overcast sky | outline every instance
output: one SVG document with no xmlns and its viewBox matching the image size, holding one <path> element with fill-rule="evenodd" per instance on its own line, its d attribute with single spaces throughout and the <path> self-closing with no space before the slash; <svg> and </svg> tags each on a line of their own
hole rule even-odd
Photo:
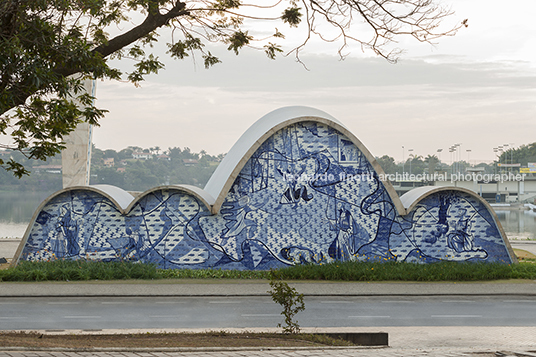
<svg viewBox="0 0 536 357">
<path fill-rule="evenodd" d="M 536 7 L 535 0 L 513 0 L 508 2 L 493 0 L 442 1 L 457 12 L 451 21 L 468 18 L 469 27 L 463 29 L 454 37 L 441 39 L 435 47 L 409 40 L 399 42 L 407 51 L 396 65 L 354 48 L 345 61 L 339 61 L 335 49 L 321 43 L 312 43 L 302 58 L 310 70 L 305 69 L 291 57 L 280 57 L 275 61 L 268 60 L 262 52 L 244 49 L 239 57 L 226 52 L 224 47 L 210 49 L 224 61 L 209 70 L 189 59 L 176 61 L 162 55 L 167 68 L 156 76 L 150 76 L 139 89 L 128 83 L 102 82 L 97 83 L 97 105 L 110 111 L 94 131 L 93 141 L 98 148 L 119 150 L 131 145 L 146 147 L 188 147 L 196 153 L 203 149 L 212 154 L 226 153 L 247 128 L 266 113 L 281 107 L 295 105 L 311 106 L 329 113 L 347 126 L 375 156 L 390 155 L 398 161 L 408 157 L 410 148 L 417 155 L 435 154 L 442 148 L 441 160 L 450 163 L 449 146 L 461 142 L 462 159 L 472 161 L 490 161 L 494 159 L 493 147 L 505 144 L 516 146 L 536 142 L 536 27 L 533 23 Z"/>
</svg>

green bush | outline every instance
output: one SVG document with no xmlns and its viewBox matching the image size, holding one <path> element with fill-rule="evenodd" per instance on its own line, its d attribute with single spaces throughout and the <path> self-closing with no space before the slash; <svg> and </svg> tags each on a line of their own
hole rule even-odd
<svg viewBox="0 0 536 357">
<path fill-rule="evenodd" d="M 513 264 L 473 262 L 443 262 L 424 264 L 392 262 L 334 262 L 329 264 L 317 265 L 301 265 L 284 268 L 275 271 L 276 277 L 280 279 L 291 280 L 323 280 L 346 281 L 468 281 L 478 281 L 504 279 L 536 279 L 536 264 L 528 263 Z"/>
<path fill-rule="evenodd" d="M 274 278 L 273 273 L 271 275 L 270 285 L 272 289 L 268 291 L 274 302 L 280 304 L 283 308 L 281 313 L 285 318 L 283 326 L 280 322 L 277 326 L 282 328 L 284 334 L 296 334 L 300 333 L 300 327 L 297 320 L 294 320 L 295 315 L 306 308 L 303 299 L 305 295 L 298 293 L 296 289 L 291 287 L 285 282 Z"/>
<path fill-rule="evenodd" d="M 156 279 L 160 278 L 159 272 L 154 265 L 129 262 L 101 262 L 81 260 L 56 260 L 45 262 L 21 262 L 15 267 L 4 270 L 0 270 L 0 281 L 76 281 L 99 280 L 143 279 Z"/>
<path fill-rule="evenodd" d="M 284 280 L 316 280 L 349 281 L 481 281 L 503 279 L 525 279 L 536 280 L 536 263 L 522 263 L 510 265 L 498 263 L 442 262 L 426 264 L 387 262 L 334 262 L 329 264 L 315 265 L 299 265 L 273 270 L 273 278 Z M 56 260 L 47 262 L 21 262 L 18 266 L 4 270 L 0 270 L 0 281 L 77 281 L 96 280 L 153 279 L 271 279 L 270 272 L 266 271 L 247 271 L 208 269 L 171 269 L 167 270 L 157 269 L 156 265 L 131 262 L 101 262 L 86 260 Z"/>
</svg>

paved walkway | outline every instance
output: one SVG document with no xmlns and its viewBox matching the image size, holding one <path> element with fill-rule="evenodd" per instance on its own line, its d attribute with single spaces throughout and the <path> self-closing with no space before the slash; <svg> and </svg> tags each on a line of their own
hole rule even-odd
<svg viewBox="0 0 536 357">
<path fill-rule="evenodd" d="M 39 296 L 148 296 L 268 296 L 267 292 L 270 288 L 268 281 L 258 280 L 200 280 L 184 279 L 163 282 L 159 280 L 151 282 L 144 281 L 78 282 L 4 283 L 0 283 L 0 297 Z M 522 281 L 513 283 L 509 282 L 448 283 L 380 282 L 371 283 L 363 282 L 295 282 L 289 283 L 306 296 L 423 296 L 446 295 L 454 296 L 477 295 L 509 295 L 536 296 L 536 281 Z"/>
<path fill-rule="evenodd" d="M 209 357 L 234 357 L 238 356 L 253 357 L 300 357 L 309 356 L 358 357 L 362 356 L 383 357 L 415 356 L 440 357 L 473 356 L 485 357 L 488 356 L 518 356 L 520 355 L 509 352 L 499 355 L 492 351 L 480 351 L 454 350 L 450 349 L 442 350 L 400 349 L 360 349 L 312 350 L 264 350 L 222 351 L 170 352 L 66 352 L 44 351 L 0 351 L 0 357 L 86 357 L 90 356 L 105 357 L 196 357 L 200 356 Z"/>
<path fill-rule="evenodd" d="M 234 349 L 204 350 L 200 349 L 196 351 L 152 351 L 79 351 L 0 351 L 0 357 L 87 357 L 91 356 L 102 357 L 213 357 L 233 357 L 237 356 L 254 357 L 300 357 L 309 356 L 346 357 L 414 357 L 442 357 L 475 356 L 481 357 L 492 356 L 522 356 L 535 357 L 536 353 L 523 350 L 483 350 L 467 348 L 437 348 L 433 349 L 409 348 L 355 348 L 353 349 Z"/>
<path fill-rule="evenodd" d="M 229 357 L 233 356 L 258 357 L 301 357 L 308 356 L 359 357 L 363 356 L 380 357 L 418 356 L 435 357 L 477 356 L 481 357 L 492 356 L 520 356 L 509 351 L 503 351 L 504 354 L 496 354 L 495 351 L 474 351 L 445 349 L 433 350 L 411 349 L 347 349 L 343 350 L 337 349 L 335 350 L 267 350 L 223 351 L 169 352 L 68 352 L 42 351 L 0 351 L 0 357 L 86 357 L 90 356 L 105 357 L 196 357 L 200 356 L 209 357 Z M 528 356 L 524 352 L 521 356 Z"/>
<path fill-rule="evenodd" d="M 526 251 L 536 255 L 536 241 L 532 241 L 514 240 L 510 240 L 510 245 L 511 243 L 512 248 L 517 249 L 525 250 Z"/>
</svg>

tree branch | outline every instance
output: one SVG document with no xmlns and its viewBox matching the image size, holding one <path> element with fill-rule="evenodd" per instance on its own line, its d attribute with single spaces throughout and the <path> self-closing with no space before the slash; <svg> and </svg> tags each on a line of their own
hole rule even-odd
<svg viewBox="0 0 536 357">
<path fill-rule="evenodd" d="M 154 12 L 149 12 L 144 22 L 127 32 L 112 39 L 105 44 L 100 45 L 91 51 L 94 54 L 99 54 L 104 58 L 121 49 L 131 44 L 160 27 L 169 23 L 169 21 L 177 17 L 186 15 L 190 12 L 186 8 L 186 4 L 178 0 L 174 7 L 170 9 L 167 13 L 162 14 L 157 10 Z M 18 92 L 10 106 L 15 107 L 24 104 L 28 98 L 37 91 L 22 91 Z M 58 75 L 66 77 L 80 72 L 80 68 L 74 67 L 57 67 L 53 72 Z"/>
<path fill-rule="evenodd" d="M 143 23 L 127 32 L 114 38 L 106 43 L 94 49 L 93 52 L 100 53 L 102 57 L 106 57 L 115 52 L 129 45 L 160 27 L 169 23 L 169 21 L 177 17 L 186 15 L 190 12 L 184 8 L 186 8 L 186 4 L 179 1 L 176 5 L 165 14 L 161 14 L 157 11 L 156 13 L 149 13 Z"/>
</svg>

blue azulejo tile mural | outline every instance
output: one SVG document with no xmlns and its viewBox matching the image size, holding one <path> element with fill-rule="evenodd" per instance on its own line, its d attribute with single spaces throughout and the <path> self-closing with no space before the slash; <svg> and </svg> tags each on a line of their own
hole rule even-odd
<svg viewBox="0 0 536 357">
<path fill-rule="evenodd" d="M 160 267 L 173 269 L 190 268 L 253 269 L 263 270 L 297 264 L 330 262 L 335 260 L 433 262 L 444 260 L 459 261 L 513 262 L 511 250 L 493 213 L 486 203 L 471 192 L 454 188 L 427 188 L 410 200 L 400 200 L 388 182 L 382 182 L 381 170 L 372 163 L 373 158 L 363 145 L 337 121 L 324 113 L 305 108 L 306 115 L 300 115 L 300 108 L 276 111 L 263 118 L 248 131 L 226 157 L 204 190 L 183 186 L 166 186 L 147 191 L 121 206 L 108 187 L 77 187 L 60 191 L 45 201 L 37 213 L 23 240 L 17 260 L 88 259 L 107 261 L 126 260 L 155 263 Z"/>
</svg>

